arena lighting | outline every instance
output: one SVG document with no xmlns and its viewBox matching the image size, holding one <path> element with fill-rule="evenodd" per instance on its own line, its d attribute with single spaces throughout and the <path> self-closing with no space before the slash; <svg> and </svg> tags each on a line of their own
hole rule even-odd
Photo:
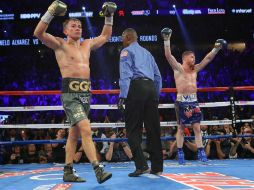
<svg viewBox="0 0 254 190">
<path fill-rule="evenodd" d="M 92 29 L 92 25 L 90 21 L 89 17 L 85 17 L 85 19 L 87 27 L 89 34 L 89 36 L 94 37 L 95 37 L 95 35 Z M 86 15 L 86 9 L 87 8 L 83 7 L 82 8 L 84 15 Z"/>
<path fill-rule="evenodd" d="M 118 12 L 118 16 L 125 16 L 125 11 L 123 10 L 119 10 Z"/>
<path fill-rule="evenodd" d="M 174 5 L 172 5 L 173 8 L 176 13 L 177 11 L 175 3 Z"/>
<path fill-rule="evenodd" d="M 186 48 L 190 50 L 193 50 L 194 52 L 194 48 L 191 41 L 188 33 L 186 27 L 185 27 L 183 22 L 177 10 L 176 11 L 176 7 L 175 9 L 174 7 L 177 18 L 182 34 L 184 41 L 186 45 Z"/>
<path fill-rule="evenodd" d="M 2 9 L 1 11 L 0 9 L 0 13 L 3 13 Z"/>
<path fill-rule="evenodd" d="M 95 54 L 97 61 L 98 59 L 99 68 L 100 68 L 106 72 L 109 73 L 108 70 L 107 63 L 106 65 L 103 53 L 103 49 L 99 48 L 99 50 L 98 48 L 96 52 L 95 50 Z M 93 30 L 93 27 L 89 18 L 90 17 L 85 17 L 86 27 L 88 30 L 88 31 L 90 38 L 95 38 L 96 36 L 96 35 Z M 82 9 L 84 13 L 84 15 L 86 15 L 86 11 L 85 7 L 82 7 Z M 100 11 L 99 15 L 101 16 L 102 11 L 101 13 Z M 103 18 L 105 17 L 101 18 L 101 19 L 105 19 Z"/>
<path fill-rule="evenodd" d="M 246 46 L 245 42 L 236 42 L 234 43 L 229 43 L 228 45 L 228 49 L 235 51 L 236 50 L 240 52 L 243 52 L 245 50 Z"/>
</svg>

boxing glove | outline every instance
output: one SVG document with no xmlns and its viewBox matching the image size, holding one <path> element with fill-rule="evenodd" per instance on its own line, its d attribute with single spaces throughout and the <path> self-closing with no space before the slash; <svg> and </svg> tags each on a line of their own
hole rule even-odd
<svg viewBox="0 0 254 190">
<path fill-rule="evenodd" d="M 107 17 L 113 16 L 113 15 L 117 8 L 117 5 L 113 2 L 104 2 L 102 8 L 102 12 L 101 10 L 100 15 Z"/>
<path fill-rule="evenodd" d="M 165 28 L 161 30 L 161 35 L 164 41 L 166 41 L 170 39 L 172 32 L 173 31 L 169 28 Z"/>
<path fill-rule="evenodd" d="M 223 49 L 227 48 L 227 42 L 223 39 L 217 39 L 214 46 L 216 48 Z"/>
<path fill-rule="evenodd" d="M 64 3 L 58 0 L 56 0 L 48 7 L 48 11 L 41 17 L 41 21 L 43 21 L 45 23 L 49 24 L 54 17 L 55 16 L 64 16 L 67 10 L 67 5 Z"/>
<path fill-rule="evenodd" d="M 53 16 L 64 16 L 67 10 L 67 5 L 64 3 L 58 0 L 55 0 L 48 8 L 48 12 Z"/>
</svg>

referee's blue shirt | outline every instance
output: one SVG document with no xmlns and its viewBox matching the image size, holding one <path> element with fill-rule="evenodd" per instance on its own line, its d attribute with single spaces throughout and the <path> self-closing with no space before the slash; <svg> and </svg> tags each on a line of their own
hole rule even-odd
<svg viewBox="0 0 254 190">
<path fill-rule="evenodd" d="M 133 42 L 127 47 L 122 50 L 120 56 L 120 80 L 119 78 L 120 93 L 119 97 L 122 98 L 127 98 L 128 93 L 131 80 L 137 78 L 141 77 L 145 77 L 150 79 L 154 82 L 156 89 L 158 97 L 159 98 L 160 91 L 162 87 L 162 81 L 160 72 L 154 58 L 149 51 L 142 47 L 136 42 Z"/>
</svg>

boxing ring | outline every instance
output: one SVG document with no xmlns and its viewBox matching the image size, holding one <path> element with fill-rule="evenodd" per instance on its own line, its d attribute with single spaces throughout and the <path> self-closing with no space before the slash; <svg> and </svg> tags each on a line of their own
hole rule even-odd
<svg viewBox="0 0 254 190">
<path fill-rule="evenodd" d="M 89 163 L 85 163 L 75 164 L 74 167 L 79 175 L 88 181 L 85 183 L 65 183 L 62 181 L 63 169 L 63 164 L 54 163 L 44 164 L 12 164 L 0 165 L 0 190 L 11 190 L 15 189 L 22 190 L 47 190 L 88 189 L 99 190 L 138 189 L 143 190 L 154 189 L 171 189 L 192 190 L 196 189 L 203 190 L 216 190 L 220 189 L 235 190 L 241 189 L 246 190 L 254 190 L 254 177 L 253 173 L 254 167 L 254 159 L 228 159 L 224 160 L 210 160 L 205 164 L 195 160 L 193 161 L 188 160 L 186 165 L 179 165 L 177 160 L 164 160 L 164 171 L 161 176 L 157 176 L 150 174 L 145 174 L 140 177 L 130 179 L 127 175 L 135 169 L 134 162 L 104 163 L 107 171 L 112 172 L 113 176 L 112 179 L 102 184 L 97 184 L 93 170 Z M 249 86 L 245 87 L 235 87 L 231 88 L 227 87 L 201 88 L 197 92 L 228 92 L 229 96 L 229 101 L 219 102 L 200 102 L 200 108 L 221 107 L 228 107 L 231 111 L 231 118 L 226 120 L 205 120 L 200 123 L 203 125 L 218 125 L 231 124 L 235 130 L 237 123 L 249 122 L 253 122 L 253 119 L 243 118 L 236 118 L 236 106 L 254 106 L 254 101 L 235 101 L 234 91 L 254 91 L 254 86 Z M 63 110 L 62 106 L 22 106 L 20 107 L 0 107 L 0 112 L 21 112 L 52 111 Z M 1 124 L 0 129 L 9 129 L 13 128 L 18 129 L 30 128 L 31 129 L 64 128 L 70 127 L 65 124 Z M 0 96 L 43 95 L 53 95 L 60 94 L 60 91 L 1 91 Z M 0 141 L 0 146 L 24 145 L 29 144 L 65 143 L 65 140 L 31 140 L 29 141 Z M 91 123 L 92 128 L 119 128 L 124 127 L 124 123 Z M 232 135 L 213 135 L 202 137 L 205 139 L 212 139 L 238 137 L 253 137 L 254 135 L 240 135 L 234 134 Z M 116 110 L 117 106 L 112 104 L 108 105 L 100 104 L 102 105 L 91 105 L 91 109 L 101 109 Z M 100 95 L 107 94 L 118 94 L 120 90 L 92 90 L 92 94 L 96 94 Z M 95 142 L 110 141 L 118 142 L 128 140 L 125 138 L 118 138 L 114 139 L 106 138 L 93 138 Z M 162 121 L 160 127 L 171 126 L 176 126 L 176 121 Z M 174 104 L 159 104 L 159 109 L 170 109 L 174 108 Z M 177 89 L 166 88 L 161 91 L 167 93 L 174 93 Z M 162 137 L 162 141 L 169 140 L 174 140 L 174 137 Z M 194 139 L 194 137 L 184 137 L 188 139 Z"/>
</svg>

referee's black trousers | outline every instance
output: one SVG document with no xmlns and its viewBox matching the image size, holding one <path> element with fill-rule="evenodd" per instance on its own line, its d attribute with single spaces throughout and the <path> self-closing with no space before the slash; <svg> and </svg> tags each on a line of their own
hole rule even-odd
<svg viewBox="0 0 254 190">
<path fill-rule="evenodd" d="M 154 82 L 150 80 L 132 80 L 130 84 L 129 90 L 125 105 L 126 107 L 125 111 L 126 127 L 128 142 L 133 155 L 133 159 L 135 163 L 136 169 L 143 169 L 148 167 L 147 162 L 145 158 L 141 147 L 142 139 L 142 133 L 143 123 L 146 130 L 147 144 L 148 150 L 150 154 L 151 164 L 151 170 L 154 172 L 163 172 L 163 164 L 162 147 L 160 137 L 160 122 L 159 118 L 158 105 L 157 94 L 155 88 Z"/>
</svg>

